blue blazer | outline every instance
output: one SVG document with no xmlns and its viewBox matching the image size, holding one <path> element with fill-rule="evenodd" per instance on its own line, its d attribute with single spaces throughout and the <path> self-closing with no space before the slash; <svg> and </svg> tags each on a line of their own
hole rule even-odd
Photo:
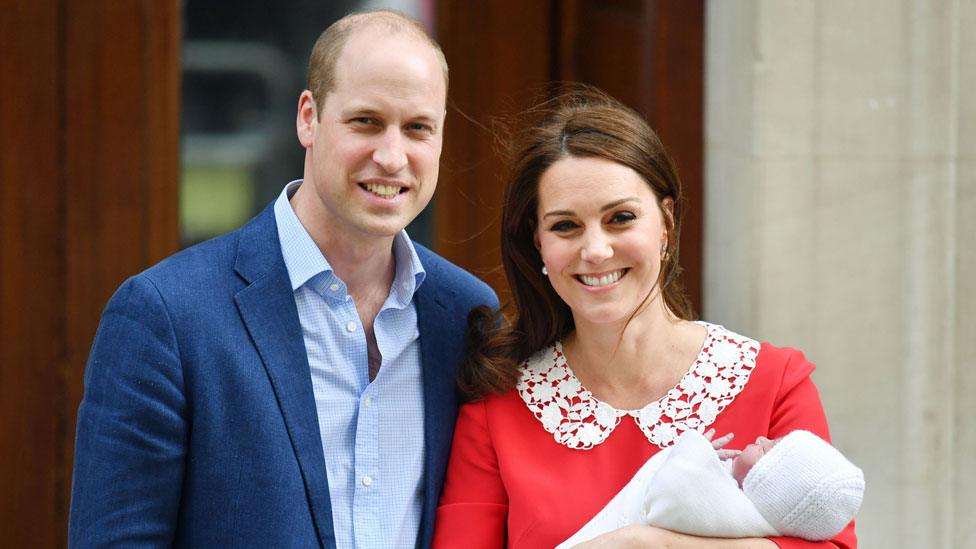
<svg viewBox="0 0 976 549">
<path fill-rule="evenodd" d="M 310 375 L 297 309 L 279 244 L 273 209 L 271 205 L 240 230 L 183 251 L 125 282 L 110 300 L 102 317 L 85 374 L 85 393 L 78 414 L 69 532 L 70 547 L 118 546 L 253 547 L 335 547 L 329 489 Z M 462 357 L 467 314 L 476 305 L 498 306 L 496 296 L 484 283 L 419 245 L 416 249 L 427 275 L 415 296 L 424 376 L 425 429 L 424 505 L 418 547 L 429 547 L 457 410 L 455 371 Z"/>
</svg>

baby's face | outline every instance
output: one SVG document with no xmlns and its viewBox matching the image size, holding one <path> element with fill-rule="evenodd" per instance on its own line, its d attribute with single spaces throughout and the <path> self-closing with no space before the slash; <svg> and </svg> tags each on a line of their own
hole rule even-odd
<svg viewBox="0 0 976 549">
<path fill-rule="evenodd" d="M 760 436 L 755 442 L 748 445 L 744 448 L 740 455 L 734 459 L 732 467 L 732 475 L 741 487 L 746 476 L 755 464 L 774 446 L 778 443 L 780 439 L 773 440 Z"/>
</svg>

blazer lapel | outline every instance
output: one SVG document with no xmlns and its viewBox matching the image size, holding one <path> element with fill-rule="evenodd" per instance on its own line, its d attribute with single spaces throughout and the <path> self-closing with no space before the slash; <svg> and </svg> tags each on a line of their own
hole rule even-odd
<svg viewBox="0 0 976 549">
<path fill-rule="evenodd" d="M 249 285 L 235 295 L 236 306 L 260 355 L 276 396 L 293 449 L 297 458 L 320 542 L 325 547 L 335 547 L 331 505 L 315 402 L 301 327 L 288 274 L 281 255 L 273 210 L 271 206 L 241 230 L 236 267 L 238 273 Z"/>
</svg>

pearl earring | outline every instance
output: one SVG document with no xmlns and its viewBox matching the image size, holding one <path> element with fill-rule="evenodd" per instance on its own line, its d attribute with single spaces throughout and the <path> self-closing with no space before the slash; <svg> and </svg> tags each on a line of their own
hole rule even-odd
<svg viewBox="0 0 976 549">
<path fill-rule="evenodd" d="M 548 276 L 548 270 L 546 266 L 544 264 L 541 269 L 542 274 L 546 276 Z"/>
</svg>

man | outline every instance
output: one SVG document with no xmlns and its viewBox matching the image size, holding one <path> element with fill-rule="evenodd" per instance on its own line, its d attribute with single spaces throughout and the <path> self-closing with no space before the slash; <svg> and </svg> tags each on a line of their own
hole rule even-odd
<svg viewBox="0 0 976 549">
<path fill-rule="evenodd" d="M 300 94 L 296 132 L 306 152 L 303 180 L 289 184 L 275 203 L 240 230 L 183 251 L 125 282 L 107 305 L 86 370 L 85 395 L 79 411 L 69 539 L 71 546 L 124 545 L 211 547 L 427 547 L 456 416 L 455 367 L 461 358 L 466 315 L 477 304 L 498 305 L 489 287 L 410 240 L 402 229 L 428 204 L 436 184 L 445 112 L 447 67 L 439 48 L 416 22 L 394 12 L 380 11 L 348 16 L 326 30 L 315 45 L 309 71 L 309 89 Z"/>
</svg>

